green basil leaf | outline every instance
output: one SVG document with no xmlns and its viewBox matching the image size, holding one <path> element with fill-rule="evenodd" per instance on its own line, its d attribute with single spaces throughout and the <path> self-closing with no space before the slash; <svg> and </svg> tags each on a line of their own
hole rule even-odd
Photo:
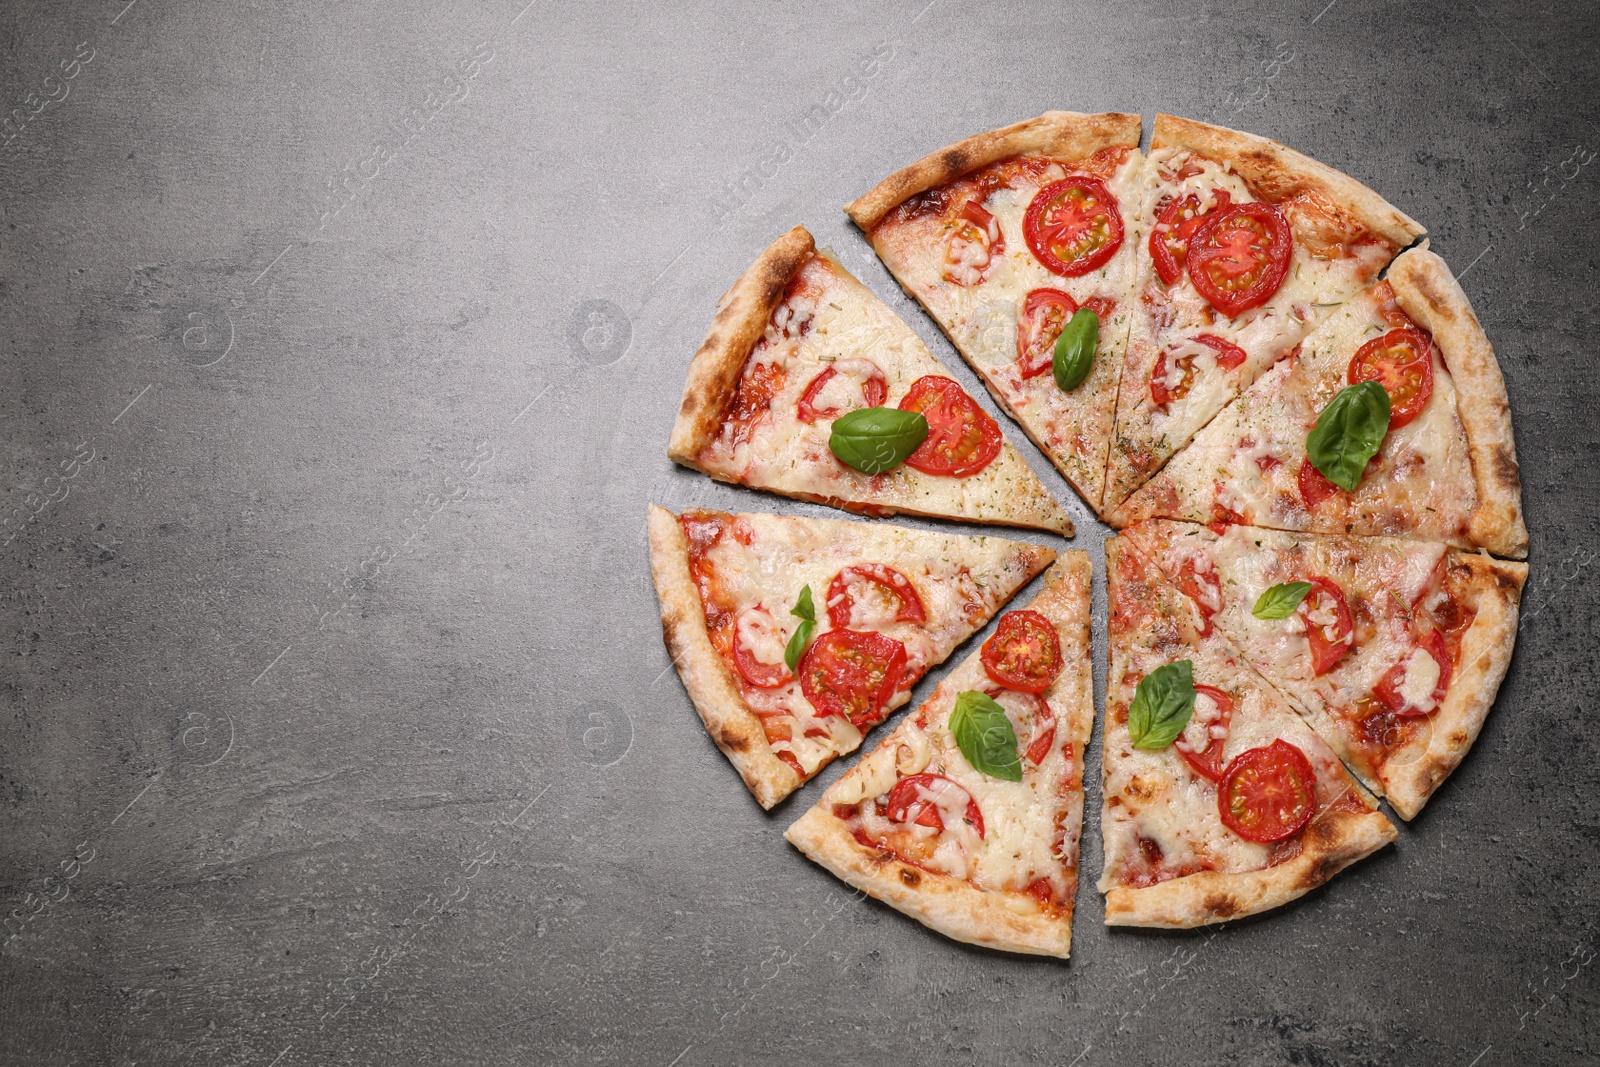
<svg viewBox="0 0 1600 1067">
<path fill-rule="evenodd" d="M 964 757 L 979 772 L 1005 781 L 1021 782 L 1022 776 L 1015 732 L 1003 709 L 995 700 L 978 691 L 963 691 L 958 696 L 949 723 L 949 727 Z"/>
<path fill-rule="evenodd" d="M 1192 660 L 1182 660 L 1157 668 L 1140 681 L 1129 711 L 1128 728 L 1135 748 L 1150 750 L 1162 750 L 1180 735 L 1191 718 L 1196 695 L 1192 674 Z"/>
<path fill-rule="evenodd" d="M 1294 612 L 1311 589 L 1311 582 L 1297 581 L 1273 585 L 1262 593 L 1256 602 L 1252 610 L 1253 615 L 1259 619 L 1268 620 L 1279 620 L 1287 618 Z"/>
<path fill-rule="evenodd" d="M 833 422 L 828 446 L 835 456 L 850 467 L 867 474 L 875 474 L 897 467 L 920 446 L 930 432 L 928 422 L 922 414 L 889 407 L 871 407 L 851 411 Z"/>
<path fill-rule="evenodd" d="M 1095 312 L 1087 308 L 1080 308 L 1064 327 L 1056 342 L 1052 367 L 1056 384 L 1064 391 L 1073 390 L 1086 379 L 1092 367 L 1098 341 L 1099 321 Z"/>
<path fill-rule="evenodd" d="M 807 647 L 816 626 L 816 616 L 810 589 L 807 585 L 802 588 L 795 607 L 791 609 L 791 614 L 801 618 L 802 622 L 791 637 L 786 647 L 784 658 L 787 666 L 791 672 L 796 671 L 800 659 Z"/>
<path fill-rule="evenodd" d="M 1315 427 L 1307 437 L 1307 453 L 1312 465 L 1330 481 L 1347 491 L 1356 490 L 1367 464 L 1380 448 L 1388 429 L 1391 414 L 1390 399 L 1382 385 L 1375 381 L 1365 381 L 1341 390 L 1319 415 Z"/>
</svg>

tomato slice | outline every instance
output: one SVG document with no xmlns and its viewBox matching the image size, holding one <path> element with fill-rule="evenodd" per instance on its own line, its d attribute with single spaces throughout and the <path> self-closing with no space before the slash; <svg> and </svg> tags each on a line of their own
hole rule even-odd
<svg viewBox="0 0 1600 1067">
<path fill-rule="evenodd" d="M 1025 693 L 1041 693 L 1051 685 L 1062 671 L 1064 664 L 1058 636 L 1053 625 L 1040 613 L 1030 610 L 1018 610 L 1006 613 L 1001 619 L 995 632 L 984 644 L 981 651 L 981 660 L 988 676 L 999 685 Z"/>
<path fill-rule="evenodd" d="M 800 420 L 809 424 L 821 419 L 835 420 L 846 412 L 838 407 L 817 407 L 816 402 L 821 390 L 837 375 L 837 367 L 830 365 L 814 377 L 802 394 L 797 404 L 797 415 Z M 871 368 L 862 383 L 863 398 L 867 407 L 882 406 L 887 394 L 886 380 L 881 370 L 866 359 L 857 361 Z"/>
<path fill-rule="evenodd" d="M 1211 618 L 1220 609 L 1222 604 L 1220 577 L 1214 568 L 1203 571 L 1198 569 L 1193 559 L 1186 559 L 1180 567 L 1176 584 L 1194 603 L 1201 617 L 1201 637 L 1209 637 L 1213 628 Z"/>
<path fill-rule="evenodd" d="M 990 686 L 986 688 L 986 694 L 997 701 L 1002 698 L 1024 700 L 1031 702 L 1031 726 L 1030 739 L 1024 752 L 1025 757 L 1037 767 L 1047 757 L 1054 742 L 1056 722 L 1054 714 L 1048 703 L 1042 695 Z"/>
<path fill-rule="evenodd" d="M 1293 247 L 1292 231 L 1280 209 L 1263 201 L 1231 205 L 1209 213 L 1189 242 L 1187 269 L 1195 288 L 1215 308 L 1231 318 L 1266 303 L 1281 286 L 1288 271 Z"/>
<path fill-rule="evenodd" d="M 1081 276 L 1105 264 L 1122 244 L 1124 233 L 1123 221 L 1115 200 L 1100 180 L 1085 176 L 1073 176 L 1044 186 L 1035 196 L 1024 215 L 1024 235 L 1036 259 L 1051 272 L 1067 277 Z"/>
<path fill-rule="evenodd" d="M 1308 508 L 1314 509 L 1324 501 L 1339 494 L 1339 487 L 1329 480 L 1308 460 L 1303 461 L 1297 475 L 1298 488 L 1301 496 Z"/>
<path fill-rule="evenodd" d="M 915 381 L 898 406 L 903 410 L 919 412 L 927 419 L 930 429 L 927 438 L 905 461 L 907 465 L 925 473 L 963 478 L 979 473 L 1000 454 L 1002 440 L 999 426 L 993 418 L 983 411 L 958 383 L 948 377 L 929 375 Z"/>
<path fill-rule="evenodd" d="M 1149 248 L 1157 272 L 1164 284 L 1171 286 L 1179 280 L 1185 267 L 1189 243 L 1209 212 L 1200 212 L 1200 194 L 1190 194 L 1182 198 L 1173 198 L 1166 203 L 1151 234 Z M 1227 207 L 1231 201 L 1227 191 L 1216 190 L 1213 211 Z"/>
<path fill-rule="evenodd" d="M 943 277 L 954 284 L 965 286 L 980 283 L 991 264 L 1003 254 L 1005 247 L 1004 238 L 996 219 L 977 199 L 967 201 L 962 208 L 947 247 Z"/>
<path fill-rule="evenodd" d="M 1415 706 L 1402 694 L 1402 687 L 1407 671 L 1410 656 L 1391 667 L 1374 687 L 1373 694 L 1389 712 L 1399 716 L 1413 717 L 1430 715 L 1441 705 L 1448 690 L 1453 664 L 1440 631 L 1430 630 L 1418 647 L 1428 652 L 1439 667 L 1439 676 L 1431 695 L 1431 706 L 1425 709 Z"/>
<path fill-rule="evenodd" d="M 897 822 L 910 822 L 943 831 L 945 825 L 940 813 L 940 807 L 955 807 L 963 796 L 966 800 L 965 820 L 972 825 L 981 840 L 986 834 L 981 812 L 975 800 L 962 786 L 945 776 L 931 773 L 921 773 L 901 779 L 890 792 L 887 804 L 887 818 Z"/>
<path fill-rule="evenodd" d="M 1021 377 L 1026 380 L 1052 371 L 1055 344 L 1065 326 L 1078 309 L 1078 305 L 1070 295 L 1058 289 L 1041 288 L 1030 291 L 1024 299 L 1018 320 L 1017 341 L 1018 363 Z"/>
<path fill-rule="evenodd" d="M 1172 400 L 1181 399 L 1189 393 L 1195 380 L 1194 362 L 1197 354 L 1191 353 L 1176 358 L 1176 365 L 1184 369 L 1182 379 L 1175 385 L 1167 385 L 1169 354 L 1176 346 L 1170 346 L 1161 352 L 1152 370 L 1150 388 L 1153 404 L 1164 409 Z M 1214 335 L 1202 334 L 1180 344 L 1198 343 L 1212 349 L 1216 354 L 1215 359 L 1219 368 L 1230 371 L 1242 365 L 1247 360 L 1247 354 L 1242 348 Z"/>
<path fill-rule="evenodd" d="M 737 671 L 746 682 L 758 688 L 773 688 L 783 685 L 792 676 L 781 658 L 775 663 L 764 662 L 748 647 L 746 635 L 754 630 L 766 642 L 781 649 L 786 640 L 780 627 L 769 611 L 758 604 L 741 612 L 734 626 L 733 657 Z"/>
<path fill-rule="evenodd" d="M 813 641 L 801 661 L 798 673 L 803 694 L 822 716 L 836 715 L 845 718 L 859 729 L 864 729 L 882 719 L 887 704 L 899 687 L 906 669 L 907 651 L 902 643 L 879 633 L 836 629 L 825 633 Z"/>
<path fill-rule="evenodd" d="M 1316 809 L 1314 772 L 1304 753 L 1291 743 L 1278 738 L 1270 745 L 1247 750 L 1236 757 L 1223 773 L 1218 788 L 1218 806 L 1221 819 L 1230 830 L 1248 840 L 1264 843 L 1280 841 L 1296 834 L 1308 824 Z"/>
<path fill-rule="evenodd" d="M 1313 586 L 1297 609 L 1304 623 L 1315 675 L 1321 676 L 1333 670 L 1354 646 L 1354 630 L 1352 616 L 1344 594 L 1336 584 L 1324 577 L 1311 577 L 1306 580 Z M 1312 622 L 1313 613 L 1324 617 L 1324 621 Z M 1328 615 L 1332 615 L 1332 621 L 1325 621 Z"/>
<path fill-rule="evenodd" d="M 903 575 L 895 569 L 882 564 L 862 564 L 844 568 L 832 580 L 827 593 L 827 609 L 830 620 L 836 629 L 847 629 L 850 625 L 854 602 L 850 589 L 853 582 L 871 582 L 897 600 L 899 605 L 895 617 L 896 621 L 922 623 L 926 621 L 926 612 L 922 601 L 914 585 Z"/>
<path fill-rule="evenodd" d="M 1364 344 L 1353 357 L 1348 369 L 1348 382 L 1353 385 L 1368 380 L 1378 381 L 1389 395 L 1391 406 L 1389 429 L 1396 429 L 1414 420 L 1426 406 L 1433 390 L 1432 343 L 1427 335 L 1412 327 L 1393 330 Z"/>
<path fill-rule="evenodd" d="M 1219 781 L 1224 773 L 1222 759 L 1226 741 L 1226 732 L 1231 724 L 1234 702 L 1229 694 L 1211 686 L 1195 684 L 1196 692 L 1207 696 L 1218 706 L 1219 716 L 1213 726 L 1220 726 L 1224 736 L 1211 736 L 1205 748 L 1199 751 L 1193 750 L 1180 735 L 1174 742 L 1174 747 L 1190 766 L 1200 775 L 1214 782 Z"/>
</svg>

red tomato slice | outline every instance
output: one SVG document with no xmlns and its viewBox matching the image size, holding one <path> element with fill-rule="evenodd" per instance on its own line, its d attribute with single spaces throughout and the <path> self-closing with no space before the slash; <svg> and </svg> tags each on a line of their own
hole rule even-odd
<svg viewBox="0 0 1600 1067">
<path fill-rule="evenodd" d="M 1018 320 L 1017 342 L 1018 364 L 1022 379 L 1028 379 L 1050 372 L 1052 368 L 1055 344 L 1065 326 L 1078 309 L 1078 305 L 1070 295 L 1058 289 L 1040 288 L 1032 291 L 1025 297 Z"/>
<path fill-rule="evenodd" d="M 1234 707 L 1233 699 L 1225 692 L 1210 686 L 1195 684 L 1195 691 L 1207 695 L 1219 708 L 1219 716 L 1214 725 L 1219 725 L 1224 732 L 1224 737 L 1210 737 L 1205 748 L 1197 752 L 1190 748 L 1181 736 L 1173 742 L 1176 750 L 1197 773 L 1214 782 L 1219 781 L 1224 773 L 1222 762 L 1223 751 L 1226 743 L 1226 732 L 1230 725 Z"/>
<path fill-rule="evenodd" d="M 1332 671 L 1354 646 L 1354 630 L 1352 616 L 1344 595 L 1336 584 L 1324 577 L 1307 578 L 1312 587 L 1297 609 L 1304 623 L 1315 675 L 1320 676 Z M 1319 624 L 1310 621 L 1311 611 L 1330 612 L 1336 617 L 1333 623 Z M 1327 631 L 1330 626 L 1334 632 L 1331 637 Z"/>
<path fill-rule="evenodd" d="M 1152 369 L 1150 388 L 1153 404 L 1164 409 L 1172 400 L 1181 399 L 1191 390 L 1195 379 L 1194 361 L 1196 357 L 1193 353 L 1178 357 L 1176 364 L 1184 370 L 1182 380 L 1175 386 L 1167 386 L 1169 349 L 1162 351 Z M 1248 359 L 1244 349 L 1213 335 L 1203 334 L 1195 336 L 1190 340 L 1215 350 L 1217 366 L 1225 370 L 1234 370 Z"/>
<path fill-rule="evenodd" d="M 836 629 L 817 637 L 802 658 L 798 672 L 803 693 L 822 716 L 836 715 L 847 719 L 859 729 L 864 729 L 882 719 L 885 707 L 901 684 L 907 662 L 907 650 L 901 642 L 878 633 Z"/>
<path fill-rule="evenodd" d="M 1115 200 L 1100 180 L 1084 176 L 1074 176 L 1046 185 L 1036 194 L 1024 215 L 1024 235 L 1036 259 L 1051 272 L 1067 277 L 1080 276 L 1098 268 L 1108 261 L 1121 245 L 1124 234 L 1123 222 Z"/>
<path fill-rule="evenodd" d="M 1281 287 L 1289 267 L 1293 245 L 1292 231 L 1284 215 L 1274 206 L 1263 201 L 1231 205 L 1209 213 L 1189 243 L 1187 269 L 1196 289 L 1215 308 L 1231 318 L 1265 303 Z"/>
<path fill-rule="evenodd" d="M 928 437 L 905 461 L 907 465 L 925 473 L 964 478 L 980 472 L 1000 454 L 1002 440 L 1000 430 L 995 420 L 982 410 L 957 382 L 944 376 L 928 375 L 915 381 L 898 406 L 903 410 L 919 412 L 927 419 L 930 429 Z"/>
<path fill-rule="evenodd" d="M 782 645 L 785 639 L 775 619 L 764 607 L 758 605 L 741 611 L 734 628 L 733 653 L 736 669 L 746 682 L 758 688 L 772 688 L 783 685 L 792 676 L 782 659 L 775 663 L 767 663 L 757 659 L 747 646 L 743 636 L 746 629 L 756 629 L 766 634 L 770 640 Z"/>
<path fill-rule="evenodd" d="M 1339 494 L 1339 487 L 1329 480 L 1308 460 L 1303 461 L 1296 477 L 1300 494 L 1308 508 L 1314 509 L 1324 501 Z"/>
<path fill-rule="evenodd" d="M 1198 194 L 1190 194 L 1182 198 L 1174 198 L 1166 203 L 1151 234 L 1149 248 L 1157 272 L 1164 284 L 1171 286 L 1181 277 L 1186 261 L 1189 242 L 1208 214 L 1200 211 L 1200 199 Z M 1231 197 L 1226 191 L 1216 190 L 1213 211 L 1228 207 Z"/>
<path fill-rule="evenodd" d="M 1064 665 L 1058 637 L 1054 626 L 1040 613 L 1030 610 L 1007 612 L 1001 619 L 995 632 L 984 644 L 981 651 L 981 660 L 988 676 L 999 685 L 1025 693 L 1041 693 L 1051 685 L 1060 674 Z"/>
<path fill-rule="evenodd" d="M 1005 252 L 1004 238 L 996 219 L 978 200 L 969 200 L 963 207 L 947 247 L 943 277 L 954 284 L 965 286 L 981 282 L 990 265 Z"/>
<path fill-rule="evenodd" d="M 882 564 L 864 564 L 847 567 L 840 571 L 831 582 L 827 596 L 827 609 L 830 621 L 836 629 L 847 629 L 850 625 L 854 601 L 850 591 L 851 582 L 871 582 L 898 600 L 899 607 L 895 616 L 896 621 L 922 623 L 926 621 L 924 605 L 914 585 L 897 570 Z"/>
<path fill-rule="evenodd" d="M 1202 572 L 1197 568 L 1193 559 L 1186 559 L 1180 569 L 1177 578 L 1177 585 L 1194 603 L 1201 617 L 1201 637 L 1209 637 L 1213 628 L 1211 618 L 1220 608 L 1222 599 L 1219 575 L 1214 568 Z"/>
<path fill-rule="evenodd" d="M 1054 741 L 1056 724 L 1054 714 L 1048 703 L 1042 695 L 986 686 L 986 694 L 997 701 L 1009 693 L 1011 698 L 1030 701 L 1032 706 L 1030 739 L 1024 752 L 1025 757 L 1037 767 L 1047 757 Z"/>
<path fill-rule="evenodd" d="M 1217 793 L 1220 818 L 1231 831 L 1248 840 L 1265 843 L 1283 840 L 1297 833 L 1308 824 L 1316 810 L 1314 771 L 1304 753 L 1290 742 L 1280 739 L 1267 746 L 1250 749 L 1237 756 L 1222 774 Z"/>
<path fill-rule="evenodd" d="M 809 424 L 821 419 L 835 420 L 846 412 L 836 407 L 816 408 L 816 398 L 837 372 L 836 368 L 830 365 L 812 379 L 797 403 L 797 415 L 800 420 Z M 872 371 L 862 384 L 865 407 L 882 406 L 887 394 L 886 380 L 882 372 L 874 365 Z M 864 364 L 870 361 L 861 360 Z"/>
<path fill-rule="evenodd" d="M 887 818 L 897 822 L 911 822 L 943 831 L 944 825 L 939 806 L 927 794 L 956 793 L 967 800 L 965 818 L 973 827 L 981 840 L 986 834 L 980 809 L 973 798 L 962 786 L 945 776 L 931 773 L 920 773 L 900 780 L 890 792 L 887 804 Z"/>
<path fill-rule="evenodd" d="M 1082 307 L 1092 310 L 1100 320 L 1101 327 L 1104 328 L 1105 320 L 1113 314 L 1118 302 L 1113 298 L 1101 296 L 1093 296 L 1083 302 Z"/>
<path fill-rule="evenodd" d="M 1396 429 L 1414 420 L 1423 410 L 1431 396 L 1433 385 L 1431 340 L 1421 331 L 1409 327 L 1393 330 L 1364 344 L 1353 357 L 1348 369 L 1348 382 L 1353 385 L 1368 380 L 1378 381 L 1389 395 L 1391 406 L 1389 429 Z"/>
<path fill-rule="evenodd" d="M 1398 716 L 1425 716 L 1431 714 L 1442 704 L 1448 690 L 1453 665 L 1442 635 L 1436 630 L 1430 630 L 1419 646 L 1433 657 L 1439 668 L 1439 677 L 1432 693 L 1432 706 L 1424 710 L 1413 705 L 1403 696 L 1401 690 L 1410 656 L 1391 667 L 1374 687 L 1373 693 L 1388 711 Z"/>
</svg>

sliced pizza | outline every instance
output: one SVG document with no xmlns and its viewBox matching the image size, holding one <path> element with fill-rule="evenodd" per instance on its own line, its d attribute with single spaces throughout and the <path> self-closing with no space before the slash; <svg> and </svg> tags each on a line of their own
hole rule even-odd
<svg viewBox="0 0 1600 1067">
<path fill-rule="evenodd" d="M 947 936 L 972 944 L 1023 953 L 1067 957 L 1078 874 L 1083 758 L 1093 720 L 1089 623 L 1091 566 L 1085 552 L 1067 552 L 1048 574 L 1040 592 L 1024 609 L 1007 612 L 980 650 L 950 672 L 924 704 L 824 793 L 818 804 L 787 829 L 787 839 L 831 873 Z"/>
<path fill-rule="evenodd" d="M 1366 784 L 1386 796 L 1400 816 L 1410 820 L 1461 761 L 1480 731 L 1511 658 L 1526 566 L 1419 540 L 1291 533 L 1234 525 L 1215 528 L 1157 520 L 1131 527 L 1124 535 L 1182 591 L 1190 621 L 1205 629 L 1213 625 L 1238 646 L 1255 669 L 1296 702 L 1310 722 Z"/>
<path fill-rule="evenodd" d="M 1200 522 L 1230 521 L 1280 529 L 1425 538 L 1521 559 L 1527 552 L 1527 532 L 1522 518 L 1519 477 L 1506 390 L 1492 349 L 1448 266 L 1424 246 L 1400 254 L 1383 280 L 1343 303 L 1288 357 L 1269 369 L 1194 438 L 1159 474 L 1125 501 L 1112 518 L 1122 523 L 1163 516 Z M 1386 429 L 1354 444 L 1378 449 L 1346 460 L 1340 448 L 1318 447 L 1319 461 L 1345 461 L 1356 479 L 1348 489 L 1326 478 L 1311 457 L 1314 430 L 1327 411 L 1330 423 L 1338 416 L 1335 398 L 1370 381 L 1381 384 L 1390 401 Z"/>
<path fill-rule="evenodd" d="M 1145 168 L 1148 240 L 1140 258 L 1135 300 L 1123 362 L 1114 435 L 1109 452 L 1104 509 L 1113 509 L 1149 478 L 1203 426 L 1268 367 L 1289 353 L 1332 307 L 1368 286 L 1397 253 L 1423 232 L 1421 227 L 1357 181 L 1269 139 L 1159 114 Z"/>
<path fill-rule="evenodd" d="M 979 628 L 1019 589 L 1056 558 L 1049 548 L 991 536 L 962 536 L 871 523 L 692 510 L 678 516 L 652 505 L 648 520 L 652 565 L 668 651 L 714 742 L 733 763 L 758 801 L 769 809 L 839 755 L 858 748 L 866 732 L 907 701 L 912 684 Z"/>
<path fill-rule="evenodd" d="M 922 304 L 984 381 L 999 404 L 1023 427 L 1092 508 L 1100 503 L 1141 241 L 1143 159 L 1138 149 L 1142 121 L 1137 114 L 1048 112 L 1040 117 L 974 136 L 945 147 L 893 174 L 845 209 L 871 240 L 876 252 L 908 293 Z"/>
<path fill-rule="evenodd" d="M 877 516 L 898 512 L 1040 528 L 1071 535 L 1071 520 L 1001 433 L 998 423 L 954 380 L 911 329 L 797 226 L 770 245 L 722 299 L 710 334 L 691 362 L 686 388 L 669 447 L 671 459 L 722 480 Z"/>
<path fill-rule="evenodd" d="M 1107 924 L 1187 928 L 1258 913 L 1294 900 L 1395 838 L 1395 829 L 1331 750 L 1275 689 L 1252 670 L 1219 629 L 1198 625 L 1169 577 L 1123 536 L 1106 541 L 1111 662 L 1102 732 L 1104 867 L 1099 887 L 1106 895 Z"/>
</svg>

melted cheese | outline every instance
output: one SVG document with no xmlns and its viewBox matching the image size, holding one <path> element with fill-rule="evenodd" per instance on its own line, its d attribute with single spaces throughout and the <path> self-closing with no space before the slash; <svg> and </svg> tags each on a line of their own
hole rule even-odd
<svg viewBox="0 0 1600 1067">
<path fill-rule="evenodd" d="M 1432 711 L 1436 705 L 1434 695 L 1441 673 L 1438 663 L 1428 651 L 1418 648 L 1410 655 L 1399 692 L 1409 707 L 1424 712 Z"/>
</svg>

